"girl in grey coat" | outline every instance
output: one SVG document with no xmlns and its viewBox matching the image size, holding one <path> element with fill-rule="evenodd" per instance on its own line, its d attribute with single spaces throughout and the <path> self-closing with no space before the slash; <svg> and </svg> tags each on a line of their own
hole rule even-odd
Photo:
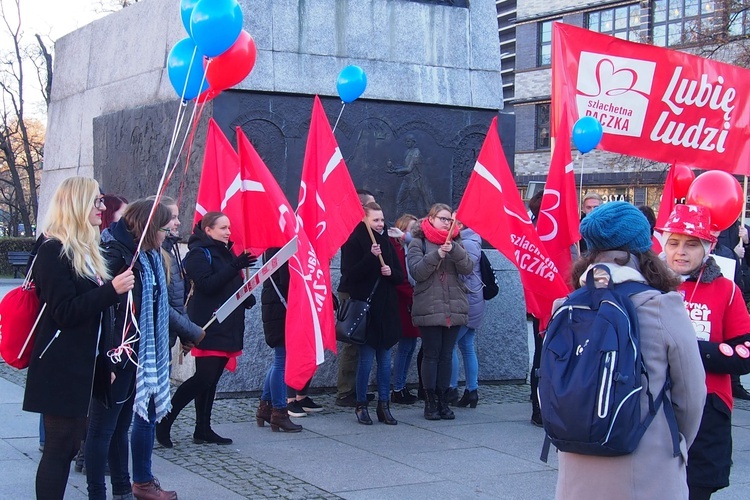
<svg viewBox="0 0 750 500">
<path fill-rule="evenodd" d="M 445 400 L 450 381 L 453 350 L 460 327 L 468 322 L 469 305 L 466 295 L 466 286 L 458 275 L 469 275 L 473 269 L 473 262 L 458 239 L 458 228 L 453 225 L 452 209 L 444 204 L 434 204 L 427 217 L 412 231 L 413 238 L 408 248 L 407 266 L 415 282 L 412 316 L 414 325 L 420 328 L 423 349 L 422 372 L 423 382 L 426 394 L 424 415 L 427 420 L 450 419 L 456 418 Z"/>
<path fill-rule="evenodd" d="M 650 227 L 646 219 L 634 206 L 624 202 L 610 202 L 590 213 L 581 224 L 580 230 L 588 245 L 589 253 L 575 264 L 573 271 L 574 282 L 578 287 L 593 264 L 606 264 L 614 282 L 635 281 L 648 283 L 656 289 L 632 295 L 640 329 L 640 345 L 648 376 L 641 378 L 654 394 L 664 385 L 668 372 L 672 383 L 668 398 L 674 410 L 680 435 L 680 456 L 674 457 L 670 429 L 662 405 L 632 454 L 613 457 L 591 456 L 565 452 L 559 452 L 559 470 L 556 493 L 558 499 L 678 499 L 688 499 L 686 475 L 687 452 L 698 431 L 706 395 L 705 377 L 694 330 L 685 310 L 681 295 L 675 291 L 680 282 L 652 252 Z M 648 394 L 641 390 L 641 415 L 648 411 Z M 595 274 L 597 286 L 606 286 L 608 276 Z"/>
</svg>

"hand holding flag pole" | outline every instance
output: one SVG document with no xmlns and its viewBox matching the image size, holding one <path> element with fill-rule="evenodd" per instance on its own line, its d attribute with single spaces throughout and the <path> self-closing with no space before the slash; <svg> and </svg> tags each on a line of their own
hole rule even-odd
<svg viewBox="0 0 750 500">
<path fill-rule="evenodd" d="M 377 243 L 374 236 L 373 232 L 370 226 L 367 221 L 367 220 L 366 216 L 363 220 L 363 221 L 368 232 L 373 245 L 376 245 Z M 379 260 L 381 265 L 381 267 L 385 267 L 386 265 L 382 256 L 383 255 L 378 255 Z"/>
</svg>

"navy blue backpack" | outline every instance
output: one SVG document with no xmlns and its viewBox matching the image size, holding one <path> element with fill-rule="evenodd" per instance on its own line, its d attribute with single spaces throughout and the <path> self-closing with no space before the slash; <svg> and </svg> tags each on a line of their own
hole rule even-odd
<svg viewBox="0 0 750 500">
<path fill-rule="evenodd" d="M 653 288 L 645 284 L 631 281 L 613 285 L 611 274 L 607 288 L 595 287 L 594 269 L 610 270 L 605 266 L 596 264 L 586 275 L 586 285 L 572 293 L 554 313 L 545 335 L 540 363 L 538 393 L 541 413 L 546 435 L 541 458 L 546 463 L 550 443 L 561 451 L 586 455 L 605 456 L 625 455 L 633 452 L 663 402 L 672 435 L 674 457 L 679 455 L 679 437 L 674 411 L 666 393 L 670 388 L 669 375 L 657 398 L 653 397 L 648 387 L 648 376 L 640 350 L 640 334 L 636 312 L 630 296 Z M 649 410 L 645 418 L 641 415 L 640 399 L 643 390 L 648 394 Z"/>
</svg>

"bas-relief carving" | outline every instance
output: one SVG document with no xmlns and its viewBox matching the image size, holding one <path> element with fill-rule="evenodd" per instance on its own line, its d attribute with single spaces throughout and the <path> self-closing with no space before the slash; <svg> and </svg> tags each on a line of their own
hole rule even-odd
<svg viewBox="0 0 750 500">
<path fill-rule="evenodd" d="M 172 102 L 120 111 L 95 118 L 93 123 L 94 143 L 94 174 L 105 192 L 122 195 L 131 200 L 155 194 L 165 166 L 178 108 L 177 100 Z M 190 132 L 187 128 L 187 124 L 183 123 L 170 163 L 170 169 L 178 162 L 165 194 L 182 200 L 181 206 L 184 223 L 182 227 L 183 236 L 189 234 L 200 175 L 207 122 L 211 109 L 209 104 L 204 110 L 204 116 L 198 124 L 194 142 L 186 141 L 182 154 L 178 155 L 186 134 Z M 185 173 L 185 159 L 190 148 L 189 170 Z"/>
<path fill-rule="evenodd" d="M 457 206 L 472 170 L 488 126 L 495 112 L 483 110 L 471 110 L 434 106 L 360 100 L 346 106 L 335 132 L 338 143 L 356 186 L 372 191 L 384 209 L 387 220 L 392 222 L 405 211 L 422 217 L 433 202 L 442 202 Z M 187 175 L 183 175 L 184 161 L 180 162 L 167 189 L 167 195 L 182 199 L 181 209 L 186 223 L 191 218 L 200 177 L 207 117 L 212 114 L 232 144 L 236 146 L 235 127 L 240 126 L 273 173 L 292 205 L 296 205 L 313 100 L 307 96 L 288 96 L 250 92 L 234 91 L 219 95 L 204 112 L 191 152 Z M 122 111 L 96 118 L 94 122 L 95 148 L 95 173 L 106 191 L 122 194 L 131 199 L 153 194 L 162 173 L 177 110 L 177 102 Z M 341 104 L 336 98 L 322 98 L 330 124 L 335 123 Z M 183 233 L 188 234 L 191 228 L 185 223 Z"/>
</svg>

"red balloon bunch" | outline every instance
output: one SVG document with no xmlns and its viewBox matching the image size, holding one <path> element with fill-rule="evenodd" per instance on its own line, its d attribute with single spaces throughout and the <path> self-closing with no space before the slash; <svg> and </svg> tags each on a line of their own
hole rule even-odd
<svg viewBox="0 0 750 500">
<path fill-rule="evenodd" d="M 247 77 L 252 70 L 256 60 L 257 51 L 254 39 L 247 31 L 242 30 L 234 44 L 225 52 L 209 61 L 205 61 L 206 71 L 206 78 L 210 86 L 209 90 L 217 94 L 222 91 L 238 84 Z"/>
<path fill-rule="evenodd" d="M 744 206 L 744 195 L 742 187 L 735 177 L 724 171 L 712 170 L 699 175 L 692 183 L 687 193 L 687 204 L 700 205 L 708 208 L 711 218 L 711 231 L 722 231 L 732 225 L 739 217 Z"/>
</svg>

